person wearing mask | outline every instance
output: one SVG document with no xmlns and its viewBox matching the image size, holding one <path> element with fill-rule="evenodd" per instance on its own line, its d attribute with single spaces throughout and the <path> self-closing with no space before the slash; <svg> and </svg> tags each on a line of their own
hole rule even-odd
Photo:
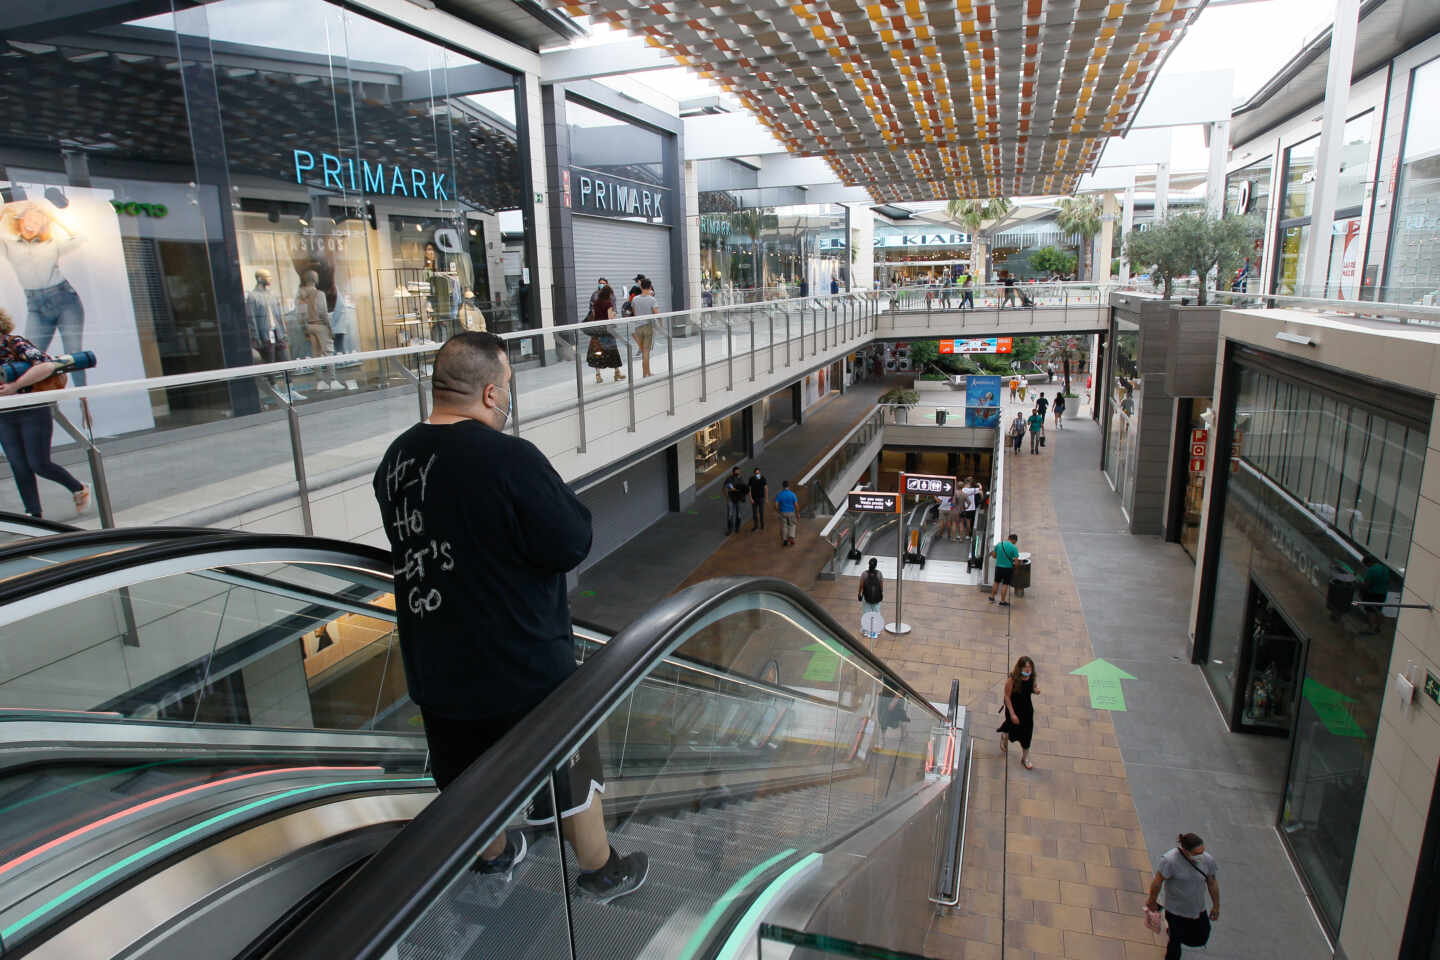
<svg viewBox="0 0 1440 960">
<path fill-rule="evenodd" d="M 654 320 L 647 319 L 660 313 L 652 281 L 647 278 L 641 281 L 639 295 L 632 300 L 632 315 L 640 320 L 632 331 L 632 336 L 640 352 L 642 364 L 642 377 L 652 376 L 651 360 L 655 331 Z"/>
<path fill-rule="evenodd" d="M 1046 418 L 1037 405 L 1028 419 L 1030 435 L 1030 453 L 1034 455 L 1039 453 Z"/>
<path fill-rule="evenodd" d="M 13 476 L 25 512 L 36 519 L 44 517 L 36 477 L 43 477 L 61 485 L 71 492 L 77 514 L 83 512 L 89 503 L 90 493 L 87 487 L 64 468 L 52 461 L 51 452 L 54 423 L 50 404 L 42 404 L 0 413 L 0 445 Z M 0 364 L 27 363 L 32 366 L 16 379 L 0 384 L 0 397 L 31 393 L 40 384 L 56 374 L 57 364 L 30 341 L 14 333 L 15 325 L 9 313 L 0 308 Z"/>
<path fill-rule="evenodd" d="M 1057 393 L 1053 406 L 1053 416 L 1057 430 L 1063 429 L 1062 421 L 1062 417 L 1066 404 L 1066 400 L 1063 393 Z"/>
<path fill-rule="evenodd" d="M 587 365 L 595 370 L 596 383 L 603 383 L 602 369 L 613 369 L 615 383 L 626 379 L 620 368 L 622 364 L 616 339 L 611 326 L 592 328 L 586 360 Z M 616 315 L 613 292 L 607 284 L 599 289 L 593 302 L 592 315 L 594 320 L 613 320 Z"/>
<path fill-rule="evenodd" d="M 734 467 L 724 483 L 724 492 L 727 512 L 726 525 L 726 535 L 739 532 L 742 524 L 742 507 L 749 491 L 749 485 L 741 475 L 739 467 Z"/>
<path fill-rule="evenodd" d="M 856 599 L 861 603 L 862 611 L 861 619 L 862 625 L 862 634 L 868 639 L 879 639 L 879 629 L 875 626 L 883 623 L 884 581 L 883 575 L 878 571 L 878 560 L 872 557 L 869 561 L 867 570 L 861 575 Z"/>
<path fill-rule="evenodd" d="M 1022 751 L 1022 767 L 1031 771 L 1034 766 L 1029 756 L 1034 727 L 1034 711 L 1032 697 L 1040 692 L 1033 660 L 1027 656 L 1021 656 L 1008 676 L 1004 687 L 1002 712 L 1006 717 L 997 731 L 1001 734 L 1002 751 L 1008 754 L 1008 747 L 1011 739 L 1020 744 Z"/>
<path fill-rule="evenodd" d="M 392 441 L 373 477 L 373 489 L 392 551 L 398 634 L 409 695 L 420 708 L 436 787 L 474 791 L 483 785 L 465 781 L 465 771 L 557 688 L 570 687 L 576 667 L 565 577 L 588 555 L 592 541 L 591 514 L 536 446 L 505 431 L 513 410 L 512 378 L 504 341 L 490 333 L 462 332 L 450 338 L 437 354 L 433 368 L 433 413 Z M 623 857 L 610 846 L 601 800 L 605 774 L 593 735 L 562 767 L 555 780 L 554 805 L 543 791 L 526 817 L 531 826 L 554 822 L 556 814 L 579 863 L 578 890 L 581 897 L 604 903 L 632 892 L 645 883 L 649 861 L 641 851 Z M 519 830 L 503 832 L 482 849 L 472 868 L 488 880 L 507 884 L 528 850 L 524 833 Z"/>
<path fill-rule="evenodd" d="M 1017 411 L 1014 419 L 1010 425 L 1009 430 L 1009 436 L 1013 444 L 1013 452 L 1018 455 L 1021 451 L 1024 436 L 1026 431 L 1025 419 L 1022 411 Z"/>
<path fill-rule="evenodd" d="M 998 602 L 1000 606 L 1009 606 L 1008 595 L 1013 578 L 1014 564 L 1019 560 L 1018 535 L 1011 533 L 1007 540 L 997 543 L 992 552 L 995 560 L 994 581 L 988 600 L 992 603 Z"/>
<path fill-rule="evenodd" d="M 1163 855 L 1150 884 L 1146 909 L 1148 914 L 1157 914 L 1160 909 L 1158 898 L 1163 890 L 1165 897 L 1164 914 L 1170 932 L 1164 960 L 1180 960 L 1183 946 L 1201 947 L 1208 943 L 1212 923 L 1218 922 L 1220 915 L 1220 897 L 1218 885 L 1218 865 L 1212 856 L 1206 852 L 1203 839 L 1194 833 L 1184 833 L 1177 836 L 1177 845 Z M 1211 907 L 1206 913 L 1206 895 L 1208 891 Z"/>
<path fill-rule="evenodd" d="M 765 528 L 764 517 L 768 496 L 768 482 L 760 468 L 756 466 L 751 477 L 748 482 L 748 489 L 752 512 L 752 532 Z"/>
<path fill-rule="evenodd" d="M 795 545 L 798 532 L 798 498 L 792 489 L 788 480 L 783 480 L 782 489 L 777 495 L 775 501 L 782 527 L 782 547 Z"/>
</svg>

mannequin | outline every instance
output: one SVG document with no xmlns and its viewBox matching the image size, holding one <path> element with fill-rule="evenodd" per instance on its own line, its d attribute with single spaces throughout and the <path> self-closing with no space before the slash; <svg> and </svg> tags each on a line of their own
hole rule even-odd
<svg viewBox="0 0 1440 960">
<path fill-rule="evenodd" d="M 431 327 L 431 339 L 436 342 L 442 342 L 448 337 L 450 321 L 454 314 L 454 289 L 453 274 L 446 270 L 437 245 L 432 241 L 426 243 L 424 249 L 424 277 L 430 288 L 429 303 Z"/>
<path fill-rule="evenodd" d="M 324 293 L 318 289 L 318 273 L 313 270 L 307 270 L 301 275 L 302 285 L 297 295 L 296 306 L 299 321 L 306 334 L 312 357 L 329 356 L 334 354 L 334 343 L 329 318 L 329 307 Z M 316 390 L 344 389 L 344 385 L 336 379 L 334 366 L 322 369 L 316 386 Z"/>
<path fill-rule="evenodd" d="M 290 359 L 287 334 L 282 316 L 280 298 L 273 289 L 271 272 L 265 269 L 258 269 L 254 273 L 255 285 L 246 298 L 246 313 L 249 320 L 253 352 L 260 358 L 260 362 L 278 362 Z"/>
</svg>

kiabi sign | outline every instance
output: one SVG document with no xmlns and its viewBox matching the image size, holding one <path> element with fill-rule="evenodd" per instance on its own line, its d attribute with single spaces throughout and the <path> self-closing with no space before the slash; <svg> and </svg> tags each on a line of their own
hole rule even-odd
<svg viewBox="0 0 1440 960">
<path fill-rule="evenodd" d="M 297 184 L 313 183 L 317 173 L 324 187 L 377 195 L 451 201 L 446 182 L 447 174 L 417 168 L 377 163 L 372 166 L 369 161 L 362 160 L 357 168 L 354 158 L 343 158 L 325 152 L 317 156 L 309 150 L 293 149 L 292 154 L 295 180 Z"/>
<path fill-rule="evenodd" d="M 874 239 L 874 246 L 878 248 L 931 247 L 953 247 L 971 244 L 971 237 L 967 233 L 957 232 L 908 233 L 878 233 Z"/>
<path fill-rule="evenodd" d="M 667 191 L 662 188 L 649 187 L 576 169 L 571 178 L 575 184 L 573 198 L 575 210 L 580 213 L 615 218 L 643 218 L 655 223 L 669 224 L 668 213 Z M 570 186 L 566 185 L 566 200 L 571 199 Z"/>
</svg>

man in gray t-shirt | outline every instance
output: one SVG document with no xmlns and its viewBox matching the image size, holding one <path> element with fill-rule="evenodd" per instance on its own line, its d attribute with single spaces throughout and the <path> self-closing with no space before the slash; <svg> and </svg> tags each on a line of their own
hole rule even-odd
<svg viewBox="0 0 1440 960">
<path fill-rule="evenodd" d="M 641 321 L 633 327 L 632 336 L 640 350 L 642 365 L 642 375 L 648 377 L 652 375 L 650 363 L 654 337 L 654 322 L 644 322 L 644 318 L 659 313 L 657 300 L 652 282 L 645 278 L 641 282 L 641 293 L 633 299 L 632 306 L 635 318 Z"/>
<path fill-rule="evenodd" d="M 1179 835 L 1177 846 L 1163 855 L 1152 880 L 1146 907 L 1153 912 L 1159 910 L 1158 897 L 1163 887 L 1165 898 L 1165 914 L 1169 929 L 1169 941 L 1164 960 L 1179 960 L 1183 945 L 1201 946 L 1208 940 L 1210 923 L 1219 920 L 1220 900 L 1217 877 L 1219 865 L 1205 850 L 1203 839 L 1192 833 Z M 1207 891 L 1213 906 L 1206 917 L 1206 895 Z"/>
</svg>

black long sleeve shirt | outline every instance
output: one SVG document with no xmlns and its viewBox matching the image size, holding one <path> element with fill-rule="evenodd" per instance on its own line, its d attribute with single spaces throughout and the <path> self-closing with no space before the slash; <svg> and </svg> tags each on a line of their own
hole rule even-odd
<svg viewBox="0 0 1440 960">
<path fill-rule="evenodd" d="M 534 445 L 469 419 L 452 425 L 416 424 L 391 443 L 372 481 L 393 557 L 400 642 L 411 698 L 425 709 L 458 718 L 516 713 L 531 708 L 576 669 L 565 575 L 587 556 L 592 541 L 591 514 Z"/>
</svg>

